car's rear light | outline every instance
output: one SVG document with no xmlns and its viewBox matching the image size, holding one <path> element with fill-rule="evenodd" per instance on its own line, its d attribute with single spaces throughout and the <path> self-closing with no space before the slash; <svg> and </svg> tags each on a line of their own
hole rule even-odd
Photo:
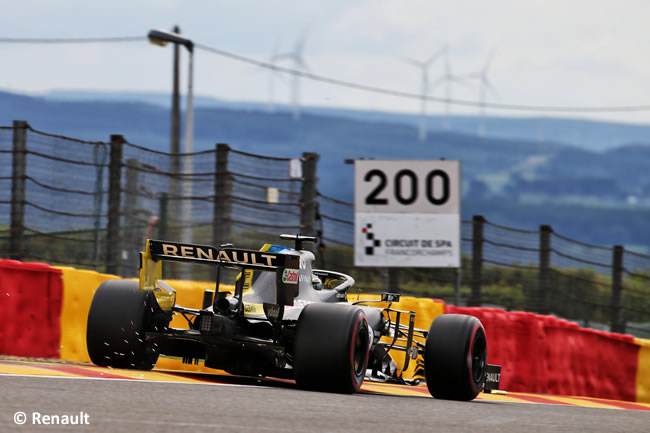
<svg viewBox="0 0 650 433">
<path fill-rule="evenodd" d="M 209 333 L 212 331 L 213 321 L 214 318 L 212 313 L 210 312 L 203 312 L 200 316 L 200 328 L 201 333 Z"/>
</svg>

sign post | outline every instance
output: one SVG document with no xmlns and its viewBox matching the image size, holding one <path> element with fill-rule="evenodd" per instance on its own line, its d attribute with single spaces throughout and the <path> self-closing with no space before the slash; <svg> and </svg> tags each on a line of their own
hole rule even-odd
<svg viewBox="0 0 650 433">
<path fill-rule="evenodd" d="M 355 266 L 382 267 L 439 267 L 461 269 L 461 229 L 460 162 L 443 160 L 399 160 L 393 161 L 355 160 Z"/>
</svg>

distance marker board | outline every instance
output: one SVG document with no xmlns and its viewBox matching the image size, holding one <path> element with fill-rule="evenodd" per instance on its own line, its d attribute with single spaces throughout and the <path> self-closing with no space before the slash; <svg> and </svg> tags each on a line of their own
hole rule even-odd
<svg viewBox="0 0 650 433">
<path fill-rule="evenodd" d="M 401 160 L 391 161 L 369 160 L 355 160 L 355 236 L 355 266 L 390 267 L 460 267 L 460 213 L 460 161 L 434 160 Z"/>
</svg>

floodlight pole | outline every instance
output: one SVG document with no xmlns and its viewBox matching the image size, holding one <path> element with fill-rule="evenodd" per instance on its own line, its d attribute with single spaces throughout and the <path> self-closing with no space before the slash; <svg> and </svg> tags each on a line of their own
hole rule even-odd
<svg viewBox="0 0 650 433">
<path fill-rule="evenodd" d="M 170 152 L 172 155 L 170 159 L 170 173 L 171 171 L 169 194 L 172 198 L 171 205 L 170 214 L 175 216 L 178 208 L 176 200 L 179 194 L 178 181 L 178 175 L 180 171 L 180 167 L 179 158 L 177 154 L 180 153 L 180 134 L 181 130 L 180 125 L 180 103 L 179 78 L 180 74 L 179 67 L 179 44 L 175 43 L 173 49 L 173 88 L 171 114 L 171 129 Z M 175 34 L 180 34 L 180 28 L 176 25 L 173 30 Z"/>
<path fill-rule="evenodd" d="M 185 137 L 183 153 L 187 154 L 183 158 L 183 171 L 184 177 L 182 181 L 183 189 L 183 198 L 181 210 L 181 241 L 185 243 L 191 242 L 192 238 L 192 201 L 191 203 L 192 191 L 191 177 L 193 170 L 192 158 L 189 154 L 193 151 L 193 54 L 194 43 L 190 39 L 186 38 L 175 32 L 170 32 L 163 30 L 154 29 L 149 31 L 148 38 L 152 43 L 165 46 L 168 42 L 176 45 L 181 44 L 188 50 L 189 54 L 188 90 L 187 101 L 185 127 Z M 188 278 L 190 275 L 183 275 L 183 278 Z"/>
<path fill-rule="evenodd" d="M 182 220 L 182 234 L 181 238 L 184 243 L 191 243 L 192 239 L 192 189 L 192 181 L 191 176 L 193 172 L 193 165 L 192 156 L 188 154 L 193 153 L 193 71 L 193 48 L 189 47 L 189 63 L 188 82 L 187 105 L 186 109 L 185 130 L 184 153 L 187 154 L 183 157 L 184 169 L 183 189 Z"/>
</svg>

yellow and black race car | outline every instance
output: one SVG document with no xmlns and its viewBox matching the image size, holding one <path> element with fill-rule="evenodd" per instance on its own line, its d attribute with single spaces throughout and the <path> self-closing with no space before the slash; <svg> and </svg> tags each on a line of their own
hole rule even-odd
<svg viewBox="0 0 650 433">
<path fill-rule="evenodd" d="M 121 368 L 152 369 L 160 354 L 181 357 L 186 364 L 203 360 L 206 367 L 221 369 L 233 374 L 294 379 L 299 387 L 313 390 L 349 393 L 357 391 L 365 379 L 416 384 L 419 379 L 407 380 L 397 374 L 393 353 L 404 353 L 401 371 L 405 371 L 410 362 L 415 362 L 432 395 L 437 398 L 471 401 L 480 391 L 498 389 L 500 367 L 487 364 L 487 345 L 485 331 L 479 320 L 471 316 L 447 314 L 436 317 L 428 331 L 414 328 L 415 313 L 391 309 L 391 303 L 399 301 L 399 295 L 385 292 L 379 301 L 347 302 L 347 292 L 354 283 L 353 278 L 342 273 L 313 269 L 314 254 L 301 248 L 304 242 L 315 242 L 317 238 L 297 235 L 282 235 L 282 239 L 295 241 L 294 248 L 266 245 L 259 251 L 234 248 L 230 243 L 219 247 L 150 240 L 141 256 L 139 281 L 109 280 L 101 284 L 95 293 L 88 316 L 87 345 L 91 360 L 97 365 Z M 202 310 L 176 306 L 175 290 L 162 280 L 162 262 L 166 260 L 200 263 L 214 267 L 216 278 L 214 290 L 205 290 Z M 219 290 L 223 271 L 230 268 L 238 271 L 233 293 Z M 183 315 L 189 324 L 187 329 L 171 328 L 169 324 L 174 313 Z M 372 306 L 373 302 L 389 303 L 386 308 Z"/>
</svg>

